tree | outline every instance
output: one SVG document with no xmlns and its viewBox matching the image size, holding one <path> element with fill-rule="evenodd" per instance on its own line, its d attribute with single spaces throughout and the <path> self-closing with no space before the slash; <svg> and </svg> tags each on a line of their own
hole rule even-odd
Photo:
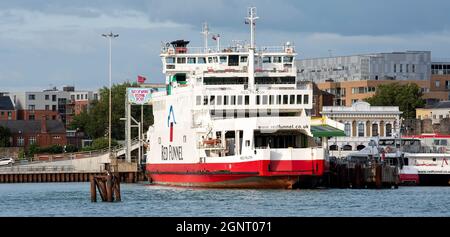
<svg viewBox="0 0 450 237">
<path fill-rule="evenodd" d="M 92 102 L 89 110 L 74 117 L 73 121 L 70 126 L 71 129 L 78 129 L 85 132 L 90 137 L 94 139 L 97 138 L 108 137 L 109 115 L 109 88 L 105 87 L 100 90 L 100 100 Z M 112 135 L 112 139 L 120 140 L 124 140 L 125 136 L 124 132 L 125 130 L 125 122 L 119 119 L 125 116 L 125 105 L 126 87 L 140 87 L 135 83 L 131 83 L 127 82 L 122 84 L 114 84 L 112 87 L 112 120 L 111 125 Z M 144 128 L 145 128 L 153 124 L 152 106 L 144 106 Z M 138 120 L 140 120 L 140 106 L 132 106 L 132 116 Z"/>
<path fill-rule="evenodd" d="M 0 126 L 0 147 L 8 147 L 12 144 L 10 144 L 11 134 L 10 129 L 6 127 Z"/>
<path fill-rule="evenodd" d="M 397 83 L 393 83 L 391 84 L 379 85 L 374 96 L 365 100 L 367 102 L 373 106 L 398 106 L 401 112 L 403 112 L 402 117 L 407 119 L 416 117 L 416 108 L 420 108 L 425 105 L 425 101 L 421 98 L 423 94 L 422 93 L 419 86 L 417 84 L 411 83 L 405 85 L 401 85 Z"/>
<path fill-rule="evenodd" d="M 83 151 L 87 151 L 102 150 L 108 148 L 109 144 L 109 142 L 107 138 L 96 138 L 98 139 L 94 139 L 91 146 L 83 148 Z M 112 140 L 111 142 L 111 146 L 114 147 L 118 145 L 118 144 L 116 140 Z"/>
</svg>

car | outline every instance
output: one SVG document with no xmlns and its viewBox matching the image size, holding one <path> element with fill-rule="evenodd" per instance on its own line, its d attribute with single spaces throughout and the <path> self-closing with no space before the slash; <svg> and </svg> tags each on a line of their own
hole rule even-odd
<svg viewBox="0 0 450 237">
<path fill-rule="evenodd" d="M 14 159 L 12 158 L 1 158 L 0 161 L 0 166 L 8 165 L 13 164 L 14 164 Z"/>
</svg>

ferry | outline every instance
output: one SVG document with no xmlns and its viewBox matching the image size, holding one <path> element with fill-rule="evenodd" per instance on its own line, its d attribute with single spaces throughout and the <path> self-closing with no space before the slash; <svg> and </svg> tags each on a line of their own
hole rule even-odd
<svg viewBox="0 0 450 237">
<path fill-rule="evenodd" d="M 294 45 L 288 42 L 278 47 L 255 47 L 256 13 L 256 8 L 249 8 L 249 14 L 245 21 L 250 27 L 250 44 L 236 41 L 229 47 L 221 48 L 219 35 L 212 35 L 217 42 L 217 47 L 209 47 L 208 42 L 211 35 L 207 24 L 203 25 L 204 47 L 188 47 L 190 42 L 185 40 L 176 40 L 162 45 L 161 54 L 163 72 L 166 76 L 166 90 L 152 93 L 154 123 L 147 132 L 147 150 L 146 171 L 152 183 L 163 185 L 214 188 L 280 188 L 289 189 L 317 184 L 328 169 L 328 156 L 326 139 L 320 140 L 320 136 L 328 136 L 334 132 L 343 132 L 344 125 L 325 118 L 314 122 L 309 115 L 313 105 L 313 89 L 311 84 L 297 81 L 297 70 L 295 64 L 296 51 Z"/>
</svg>

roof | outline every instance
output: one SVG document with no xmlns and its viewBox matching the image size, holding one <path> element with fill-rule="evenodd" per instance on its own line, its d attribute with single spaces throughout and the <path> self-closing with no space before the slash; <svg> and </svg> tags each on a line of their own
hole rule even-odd
<svg viewBox="0 0 450 237">
<path fill-rule="evenodd" d="M 30 120 L 8 120 L 6 121 L 0 121 L 0 126 L 6 127 L 10 129 L 11 133 L 15 134 L 16 133 L 40 133 L 41 131 L 41 125 L 42 121 Z M 61 134 L 66 133 L 66 130 L 63 122 L 55 120 L 47 120 L 46 122 L 47 128 L 47 132 L 50 133 L 57 134 Z"/>
<path fill-rule="evenodd" d="M 15 110 L 14 105 L 12 102 L 10 97 L 8 96 L 0 96 L 0 110 Z"/>
<path fill-rule="evenodd" d="M 327 125 L 312 125 L 311 128 L 311 133 L 312 133 L 314 137 L 341 137 L 346 136 L 345 132 L 341 130 L 331 126 Z"/>
<path fill-rule="evenodd" d="M 425 107 L 425 109 L 450 109 L 450 101 L 441 101 L 436 103 Z"/>
</svg>

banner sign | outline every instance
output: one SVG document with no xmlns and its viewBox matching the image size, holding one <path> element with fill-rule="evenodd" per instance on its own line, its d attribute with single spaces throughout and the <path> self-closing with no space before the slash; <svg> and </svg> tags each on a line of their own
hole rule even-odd
<svg viewBox="0 0 450 237">
<path fill-rule="evenodd" d="M 130 104 L 139 105 L 149 104 L 149 103 L 151 100 L 151 88 L 127 88 L 127 91 L 128 101 Z"/>
</svg>

